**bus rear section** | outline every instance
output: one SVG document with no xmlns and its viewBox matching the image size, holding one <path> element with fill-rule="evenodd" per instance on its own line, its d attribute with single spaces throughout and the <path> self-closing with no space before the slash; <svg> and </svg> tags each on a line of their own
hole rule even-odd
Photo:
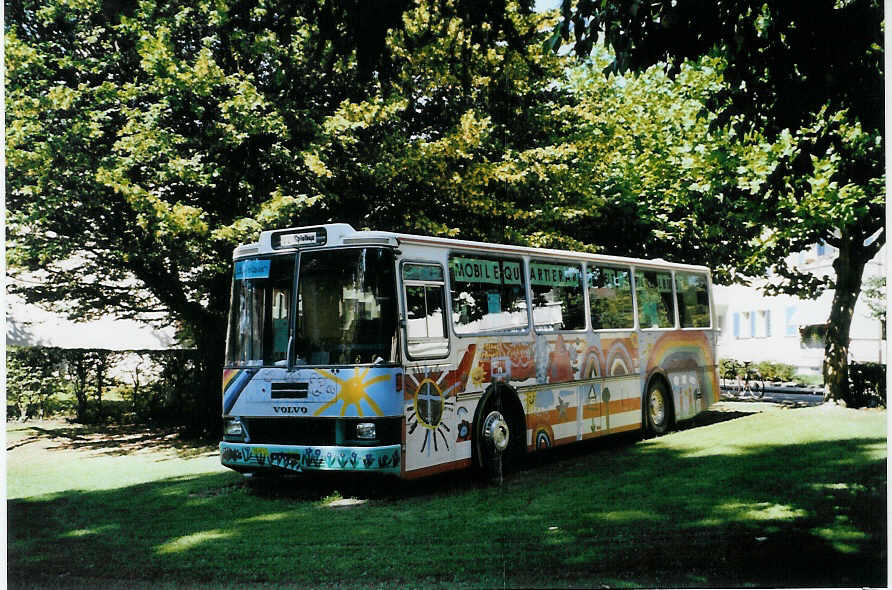
<svg viewBox="0 0 892 590">
<path fill-rule="evenodd" d="M 235 260 L 223 393 L 224 436 L 220 446 L 221 464 L 244 473 L 326 470 L 375 472 L 399 475 L 403 466 L 401 451 L 403 436 L 403 373 L 397 358 L 397 308 L 393 250 L 389 248 L 361 247 L 297 251 L 239 258 Z M 314 246 L 319 241 L 303 238 Z"/>
</svg>

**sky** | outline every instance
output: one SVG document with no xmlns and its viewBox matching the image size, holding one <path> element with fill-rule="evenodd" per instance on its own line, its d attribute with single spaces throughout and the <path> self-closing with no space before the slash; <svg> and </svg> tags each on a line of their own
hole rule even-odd
<svg viewBox="0 0 892 590">
<path fill-rule="evenodd" d="M 559 8 L 562 0 L 535 0 L 534 10 L 538 12 L 544 12 L 550 10 Z"/>
</svg>

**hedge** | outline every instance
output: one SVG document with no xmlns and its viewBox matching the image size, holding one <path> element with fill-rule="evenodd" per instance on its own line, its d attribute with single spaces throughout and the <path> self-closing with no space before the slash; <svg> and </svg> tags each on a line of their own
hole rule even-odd
<svg viewBox="0 0 892 590">
<path fill-rule="evenodd" d="M 796 371 L 793 365 L 763 361 L 765 362 L 754 363 L 751 365 L 761 376 L 766 382 L 789 382 L 794 380 Z M 743 363 L 734 359 L 719 359 L 719 368 L 720 376 L 727 378 L 732 378 L 743 374 Z"/>
<path fill-rule="evenodd" d="M 53 347 L 7 347 L 7 418 L 22 420 L 33 417 L 45 418 L 55 414 L 73 414 L 75 420 L 82 423 L 114 421 L 149 422 L 171 425 L 183 423 L 186 416 L 191 417 L 196 409 L 196 352 L 184 349 L 115 351 L 102 349 L 65 349 Z M 124 404 L 109 404 L 103 397 L 113 391 L 121 396 Z"/>
<path fill-rule="evenodd" d="M 868 407 L 886 407 L 886 365 L 872 362 L 868 363 L 850 363 L 848 368 L 849 384 L 849 390 L 848 395 L 845 399 L 846 405 L 853 408 Z"/>
</svg>

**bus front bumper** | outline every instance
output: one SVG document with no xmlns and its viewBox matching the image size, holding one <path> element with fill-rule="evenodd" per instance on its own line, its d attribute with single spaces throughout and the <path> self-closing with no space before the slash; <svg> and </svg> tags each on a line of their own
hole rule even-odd
<svg viewBox="0 0 892 590">
<path fill-rule="evenodd" d="M 326 471 L 356 471 L 382 473 L 400 475 L 401 448 L 399 444 L 395 445 L 366 447 L 320 446 L 260 444 L 221 442 L 219 446 L 222 464 L 237 471 L 248 472 L 287 470 L 295 472 L 328 470 Z"/>
</svg>

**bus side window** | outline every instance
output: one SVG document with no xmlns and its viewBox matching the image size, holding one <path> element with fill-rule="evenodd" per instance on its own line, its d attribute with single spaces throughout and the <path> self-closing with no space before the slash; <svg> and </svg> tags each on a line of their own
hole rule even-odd
<svg viewBox="0 0 892 590">
<path fill-rule="evenodd" d="M 490 256 L 458 254 L 449 257 L 453 325 L 455 332 L 460 335 L 502 332 L 519 332 L 527 330 L 529 326 L 526 304 L 525 285 L 522 261 Z"/>
<path fill-rule="evenodd" d="M 637 270 L 635 274 L 636 282 L 636 290 L 639 318 L 639 324 L 642 329 L 663 328 L 673 328 L 675 324 L 674 317 L 674 308 L 672 278 L 672 274 L 667 272 L 644 270 Z"/>
<path fill-rule="evenodd" d="M 711 323 L 710 319 L 708 285 L 706 275 L 676 272 L 676 293 L 681 327 L 709 327 Z"/>
<path fill-rule="evenodd" d="M 581 269 L 580 265 L 540 261 L 530 262 L 530 280 L 534 325 L 538 332 L 547 332 L 559 330 L 579 330 L 585 328 L 585 308 Z"/>
<path fill-rule="evenodd" d="M 445 298 L 445 288 L 443 270 L 437 265 L 405 263 L 403 267 L 403 275 L 406 310 L 406 333 L 407 353 L 410 358 L 441 358 L 447 356 L 449 351 L 448 333 L 446 327 Z"/>
<path fill-rule="evenodd" d="M 631 274 L 629 269 L 604 266 L 589 266 L 587 272 L 592 324 L 593 330 L 608 329 L 629 329 L 634 328 L 634 307 L 631 283 Z"/>
</svg>

